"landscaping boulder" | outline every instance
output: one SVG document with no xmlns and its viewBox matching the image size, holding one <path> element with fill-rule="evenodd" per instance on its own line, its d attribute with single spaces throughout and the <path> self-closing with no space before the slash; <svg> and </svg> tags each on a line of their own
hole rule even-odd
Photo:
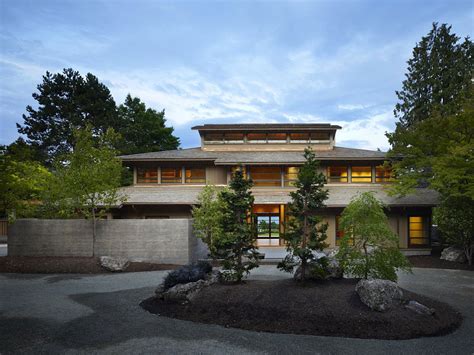
<svg viewBox="0 0 474 355">
<path fill-rule="evenodd" d="M 197 281 L 184 284 L 178 284 L 170 288 L 161 294 L 161 298 L 165 300 L 180 301 L 188 301 L 192 300 L 195 296 L 202 288 L 206 286 L 206 281 L 202 280 Z"/>
<path fill-rule="evenodd" d="M 459 248 L 455 247 L 448 247 L 443 250 L 441 254 L 441 258 L 440 259 L 453 262 L 464 263 L 466 262 L 466 256 L 463 250 Z"/>
<path fill-rule="evenodd" d="M 129 264 L 129 260 L 127 258 L 123 257 L 117 257 L 104 256 L 100 257 L 100 265 L 107 270 L 114 272 L 123 271 L 127 268 Z"/>
<path fill-rule="evenodd" d="M 361 279 L 357 284 L 355 289 L 360 298 L 361 301 L 373 310 L 384 312 L 390 309 L 394 305 L 400 303 L 403 297 L 403 293 L 396 283 L 391 281 L 378 279 L 370 279 L 372 280 Z"/>
<path fill-rule="evenodd" d="M 208 274 L 206 279 L 202 279 L 192 282 L 180 283 L 173 286 L 169 288 L 166 287 L 165 283 L 160 284 L 155 291 L 156 297 L 162 299 L 166 300 L 181 301 L 191 301 L 197 294 L 201 289 L 219 281 L 219 275 L 218 271 L 214 271 Z"/>
<path fill-rule="evenodd" d="M 412 300 L 408 302 L 408 304 L 404 307 L 415 312 L 419 314 L 429 315 L 433 315 L 435 313 L 435 309 L 431 308 L 428 307 L 416 301 Z"/>
</svg>

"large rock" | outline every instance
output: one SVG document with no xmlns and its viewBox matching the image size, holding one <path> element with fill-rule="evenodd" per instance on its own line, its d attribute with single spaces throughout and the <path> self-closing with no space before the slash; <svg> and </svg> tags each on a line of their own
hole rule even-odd
<svg viewBox="0 0 474 355">
<path fill-rule="evenodd" d="M 205 280 L 199 280 L 198 281 L 185 284 L 178 284 L 174 286 L 162 293 L 161 298 L 165 300 L 180 301 L 188 301 L 192 300 L 201 289 L 207 285 Z"/>
<path fill-rule="evenodd" d="M 403 293 L 396 283 L 391 281 L 378 279 L 373 279 L 369 280 L 363 279 L 358 282 L 355 289 L 361 300 L 365 304 L 370 308 L 377 311 L 384 312 L 388 310 L 397 304 L 401 303 Z"/>
<path fill-rule="evenodd" d="M 123 257 L 117 257 L 103 256 L 101 257 L 100 258 L 100 265 L 104 268 L 112 272 L 123 271 L 129 266 L 129 261 L 127 258 Z"/>
<path fill-rule="evenodd" d="M 464 252 L 462 249 L 455 247 L 448 247 L 443 250 L 441 254 L 441 258 L 439 259 L 455 262 L 461 263 L 465 263 L 466 261 L 466 257 Z"/>
<path fill-rule="evenodd" d="M 215 283 L 219 281 L 219 274 L 217 271 L 213 271 L 208 277 L 207 279 L 182 284 L 178 284 L 168 289 L 165 288 L 164 284 L 160 284 L 155 291 L 156 297 L 166 300 L 181 301 L 191 301 L 198 293 L 201 289 Z"/>
</svg>

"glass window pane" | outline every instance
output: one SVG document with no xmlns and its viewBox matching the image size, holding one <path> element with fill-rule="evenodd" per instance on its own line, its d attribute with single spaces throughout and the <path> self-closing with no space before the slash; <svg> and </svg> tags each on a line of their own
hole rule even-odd
<svg viewBox="0 0 474 355">
<path fill-rule="evenodd" d="M 348 175 L 347 170 L 348 170 L 347 166 L 329 166 L 328 169 L 328 181 L 331 182 L 347 182 L 348 180 Z"/>
<path fill-rule="evenodd" d="M 299 170 L 299 167 L 285 167 L 284 174 L 284 182 L 285 186 L 293 186 L 294 182 L 297 178 Z"/>
<path fill-rule="evenodd" d="M 221 133 L 208 133 L 204 135 L 204 141 L 209 142 L 214 142 L 223 143 L 224 135 Z"/>
<path fill-rule="evenodd" d="M 419 246 L 429 246 L 429 236 L 427 218 L 422 216 L 409 216 L 409 244 Z"/>
<path fill-rule="evenodd" d="M 185 175 L 185 183 L 205 183 L 206 181 L 206 177 L 205 168 L 186 168 Z"/>
<path fill-rule="evenodd" d="M 286 138 L 286 133 L 268 133 L 267 136 L 268 143 L 286 143 L 287 137 Z"/>
<path fill-rule="evenodd" d="M 226 143 L 243 143 L 244 141 L 244 134 L 242 133 L 226 133 L 225 135 L 225 139 Z"/>
<path fill-rule="evenodd" d="M 280 167 L 250 167 L 250 176 L 254 183 L 254 186 L 281 186 L 281 172 Z"/>
<path fill-rule="evenodd" d="M 293 143 L 308 143 L 310 138 L 309 133 L 290 133 L 290 142 Z"/>
<path fill-rule="evenodd" d="M 339 246 L 340 244 L 341 239 L 344 237 L 344 232 L 341 228 L 340 225 L 340 221 L 341 215 L 340 217 L 339 215 L 335 217 L 335 221 L 336 237 L 336 245 Z"/>
<path fill-rule="evenodd" d="M 372 170 L 371 166 L 352 166 L 351 171 L 351 181 L 355 183 L 370 183 L 372 180 Z"/>
<path fill-rule="evenodd" d="M 376 166 L 376 182 L 387 182 L 391 181 L 391 177 L 392 173 L 391 169 L 387 167 L 387 168 L 383 166 Z"/>
<path fill-rule="evenodd" d="M 311 141 L 328 140 L 330 140 L 330 136 L 329 132 L 312 132 L 311 135 Z"/>
<path fill-rule="evenodd" d="M 264 133 L 248 133 L 247 136 L 247 140 L 251 143 L 266 143 L 266 134 Z"/>
<path fill-rule="evenodd" d="M 137 183 L 157 183 L 158 181 L 158 172 L 156 167 L 154 168 L 137 168 Z"/>
<path fill-rule="evenodd" d="M 162 168 L 161 171 L 161 183 L 182 183 L 182 169 L 180 168 Z"/>
</svg>

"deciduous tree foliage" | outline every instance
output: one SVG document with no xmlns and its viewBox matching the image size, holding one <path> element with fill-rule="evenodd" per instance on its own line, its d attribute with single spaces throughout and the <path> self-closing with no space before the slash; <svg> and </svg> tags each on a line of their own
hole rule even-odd
<svg viewBox="0 0 474 355">
<path fill-rule="evenodd" d="M 32 153 L 23 142 L 20 140 L 13 144 L 7 147 L 0 147 L 0 216 L 7 217 L 12 220 L 18 217 L 24 217 L 32 215 L 38 205 L 38 201 L 47 182 L 50 177 L 49 171 L 39 163 L 32 159 Z"/>
<path fill-rule="evenodd" d="M 339 250 L 336 256 L 345 272 L 361 278 L 378 278 L 397 281 L 397 269 L 408 271 L 410 270 L 408 261 L 400 251 L 398 247 L 398 236 L 392 232 L 389 226 L 387 217 L 384 212 L 384 205 L 370 192 L 365 192 L 353 198 L 342 214 L 340 220 L 340 226 L 344 233 Z"/>
<path fill-rule="evenodd" d="M 53 176 L 44 200 L 45 204 L 45 211 L 49 211 L 51 216 L 69 217 L 73 215 L 78 215 L 92 220 L 93 228 L 93 241 L 95 244 L 96 234 L 96 220 L 101 217 L 112 207 L 120 204 L 127 198 L 119 192 L 120 182 L 121 162 L 116 157 L 117 153 L 113 146 L 117 136 L 113 129 L 108 129 L 104 134 L 94 137 L 93 128 L 88 125 L 83 129 L 77 130 L 74 135 L 75 141 L 72 151 L 55 160 Z"/>
<path fill-rule="evenodd" d="M 215 186 L 207 185 L 202 190 L 198 197 L 197 205 L 193 206 L 192 214 L 193 216 L 193 227 L 197 237 L 201 238 L 207 245 L 210 253 L 210 257 L 214 259 L 219 258 L 219 243 L 220 239 L 223 234 L 222 223 L 223 225 L 224 212 L 227 207 Z"/>
<path fill-rule="evenodd" d="M 288 205 L 288 216 L 289 218 L 283 238 L 287 244 L 287 249 L 288 253 L 284 260 L 278 264 L 278 268 L 291 273 L 296 265 L 301 265 L 301 276 L 303 282 L 305 278 L 305 272 L 309 263 L 315 259 L 314 251 L 321 250 L 328 245 L 324 242 L 326 239 L 327 224 L 323 223 L 321 217 L 317 216 L 317 212 L 324 207 L 324 202 L 328 197 L 328 191 L 323 188 L 327 178 L 318 170 L 319 163 L 311 149 L 307 148 L 304 153 L 305 163 L 300 167 L 297 178 L 295 182 L 296 191 L 290 193 L 292 200 Z"/>
<path fill-rule="evenodd" d="M 443 201 L 437 211 L 436 216 L 438 226 L 443 232 L 446 241 L 452 245 L 454 245 L 463 249 L 469 264 L 472 265 L 472 258 L 474 251 L 474 200 L 468 197 L 462 196 L 454 196 L 448 198 Z"/>
</svg>

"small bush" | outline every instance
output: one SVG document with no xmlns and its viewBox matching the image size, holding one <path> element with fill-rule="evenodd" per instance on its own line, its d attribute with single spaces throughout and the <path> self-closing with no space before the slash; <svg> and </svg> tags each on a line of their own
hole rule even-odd
<svg viewBox="0 0 474 355">
<path fill-rule="evenodd" d="M 212 270 L 212 266 L 209 262 L 201 261 L 199 262 L 185 265 L 177 269 L 170 272 L 165 278 L 163 283 L 165 290 L 166 290 L 178 284 L 184 284 L 197 281 L 206 279 L 209 274 Z"/>
</svg>

